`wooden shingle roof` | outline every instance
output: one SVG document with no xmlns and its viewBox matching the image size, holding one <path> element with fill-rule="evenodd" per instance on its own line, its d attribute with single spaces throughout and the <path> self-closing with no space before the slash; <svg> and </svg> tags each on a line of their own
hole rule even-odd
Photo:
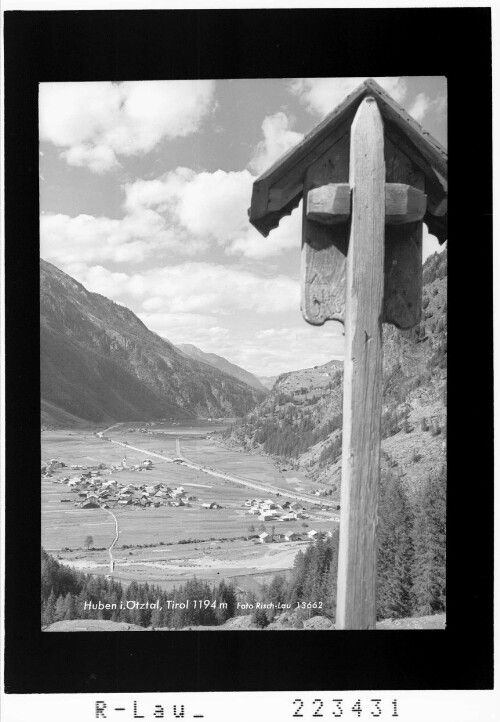
<svg viewBox="0 0 500 722">
<path fill-rule="evenodd" d="M 441 244 L 447 239 L 447 150 L 421 126 L 371 78 L 361 84 L 297 145 L 289 150 L 254 182 L 249 218 L 253 226 L 265 236 L 278 225 L 282 217 L 291 213 L 302 197 L 305 174 L 309 166 L 318 159 L 335 143 L 348 133 L 359 104 L 367 95 L 375 98 L 384 122 L 384 133 L 425 173 L 425 192 L 427 196 L 427 212 L 424 218 L 432 234 L 436 235 Z"/>
</svg>

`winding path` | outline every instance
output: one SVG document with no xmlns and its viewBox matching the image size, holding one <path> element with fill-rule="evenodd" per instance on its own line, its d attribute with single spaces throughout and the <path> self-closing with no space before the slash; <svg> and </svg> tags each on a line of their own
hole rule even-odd
<svg viewBox="0 0 500 722">
<path fill-rule="evenodd" d="M 104 507 L 101 507 L 105 512 L 110 514 L 113 518 L 115 523 L 115 537 L 108 550 L 109 555 L 110 559 L 110 572 L 113 574 L 115 561 L 113 555 L 112 551 L 119 537 L 119 526 L 118 521 L 116 517 L 113 512 L 109 509 L 105 509 Z"/>
</svg>

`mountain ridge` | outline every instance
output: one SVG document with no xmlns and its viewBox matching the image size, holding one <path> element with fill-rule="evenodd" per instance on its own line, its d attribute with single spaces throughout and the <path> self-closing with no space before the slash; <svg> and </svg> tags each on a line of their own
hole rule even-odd
<svg viewBox="0 0 500 722">
<path fill-rule="evenodd" d="M 446 325 L 447 303 L 447 251 L 428 257 L 423 268 L 422 317 L 420 323 L 408 332 L 384 324 L 384 385 L 382 423 L 382 467 L 396 472 L 411 494 L 418 490 L 429 476 L 436 475 L 446 462 L 446 390 L 447 336 Z M 340 492 L 341 471 L 343 363 L 332 361 L 322 366 L 282 374 L 276 379 L 272 391 L 259 405 L 227 433 L 225 443 L 253 453 L 263 453 L 273 456 L 279 466 L 301 471 L 336 495 Z"/>
<path fill-rule="evenodd" d="M 210 365 L 223 371 L 263 393 L 267 394 L 269 389 L 261 383 L 257 377 L 250 372 L 235 364 L 223 357 L 214 353 L 205 352 L 193 344 L 177 344 L 176 348 L 191 358 Z"/>
<path fill-rule="evenodd" d="M 242 416 L 264 396 L 253 388 L 218 369 L 181 355 L 170 342 L 149 329 L 131 310 L 101 295 L 88 291 L 84 286 L 49 262 L 40 258 L 40 323 L 42 424 L 58 428 L 58 416 L 68 420 L 72 417 L 93 423 L 161 418 L 234 417 Z"/>
</svg>

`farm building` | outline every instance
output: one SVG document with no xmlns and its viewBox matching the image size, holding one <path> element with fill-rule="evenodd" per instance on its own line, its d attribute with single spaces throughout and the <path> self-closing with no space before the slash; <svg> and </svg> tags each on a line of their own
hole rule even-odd
<svg viewBox="0 0 500 722">
<path fill-rule="evenodd" d="M 86 509 L 91 508 L 99 508 L 100 506 L 99 502 L 98 502 L 97 498 L 93 497 L 85 500 L 82 504 L 82 508 Z"/>
<path fill-rule="evenodd" d="M 261 513 L 259 517 L 259 519 L 263 521 L 267 521 L 275 519 L 277 517 L 277 513 L 273 511 L 266 511 L 262 513 Z"/>
<path fill-rule="evenodd" d="M 202 508 L 213 509 L 217 509 L 221 507 L 216 503 L 214 502 L 205 502 L 207 503 L 202 503 Z"/>
<path fill-rule="evenodd" d="M 312 539 L 316 539 L 319 537 L 320 533 L 314 530 L 310 530 L 307 534 L 308 538 Z"/>
<path fill-rule="evenodd" d="M 288 531 L 285 535 L 285 540 L 288 541 L 295 541 L 300 539 L 300 535 L 298 532 L 294 531 Z"/>
<path fill-rule="evenodd" d="M 260 543 L 271 543 L 272 540 L 270 536 L 267 532 L 264 532 L 259 535 L 259 539 Z"/>
</svg>

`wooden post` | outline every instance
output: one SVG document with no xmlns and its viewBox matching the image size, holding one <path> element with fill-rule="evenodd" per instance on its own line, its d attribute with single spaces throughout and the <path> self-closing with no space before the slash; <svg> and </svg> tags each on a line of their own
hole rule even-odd
<svg viewBox="0 0 500 722">
<path fill-rule="evenodd" d="M 352 219 L 347 259 L 344 378 L 341 512 L 336 629 L 374 629 L 376 620 L 376 538 L 381 428 L 382 380 L 382 326 L 384 291 L 385 173 L 383 123 L 377 104 L 372 97 L 367 97 L 360 104 L 351 128 L 349 181 L 352 191 Z"/>
</svg>

